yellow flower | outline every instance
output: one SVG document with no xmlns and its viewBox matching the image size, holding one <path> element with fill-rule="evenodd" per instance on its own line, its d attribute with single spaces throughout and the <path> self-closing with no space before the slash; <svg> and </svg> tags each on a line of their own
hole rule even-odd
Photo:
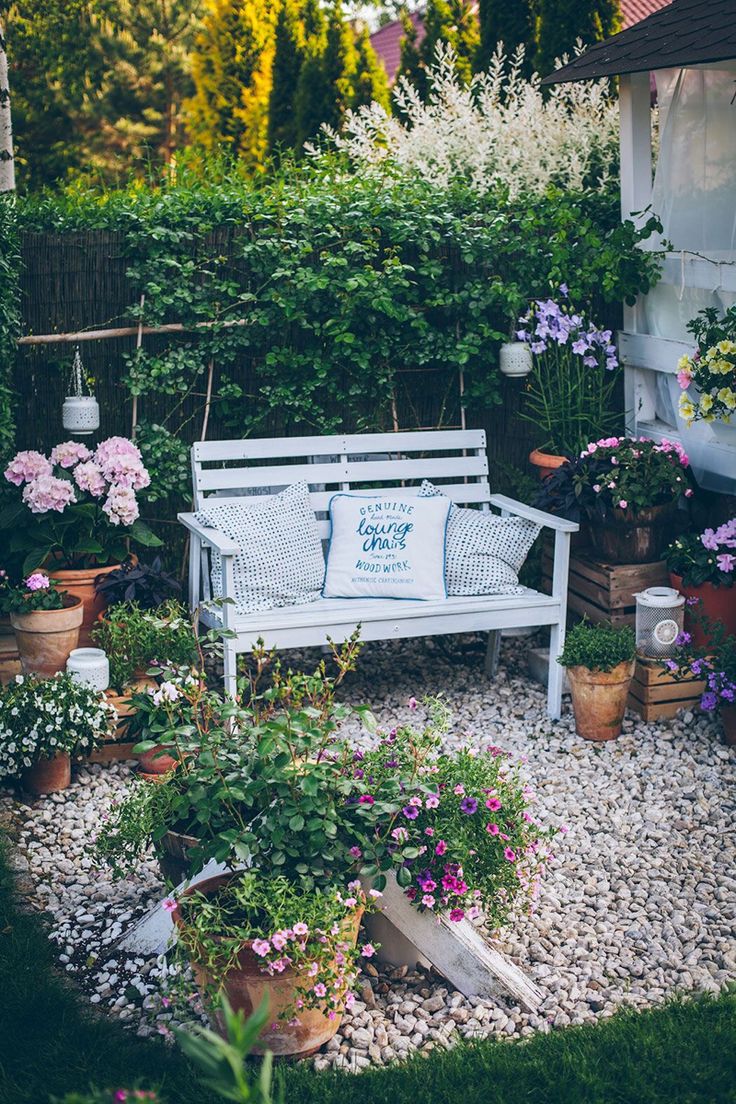
<svg viewBox="0 0 736 1104">
<path fill-rule="evenodd" d="M 700 399 L 699 405 L 701 413 L 706 414 L 713 408 L 713 399 L 711 395 L 706 393 Z"/>
<path fill-rule="evenodd" d="M 723 388 L 717 393 L 717 398 L 730 410 L 736 409 L 736 395 L 731 388 Z"/>
<path fill-rule="evenodd" d="M 711 371 L 720 374 L 729 374 L 734 370 L 734 365 L 728 360 L 721 359 L 714 362 L 710 365 Z"/>
<path fill-rule="evenodd" d="M 687 393 L 681 393 L 679 400 L 679 414 L 685 419 L 688 424 L 693 420 L 696 412 L 695 406 Z"/>
<path fill-rule="evenodd" d="M 679 359 L 677 364 L 678 370 L 682 371 L 686 371 L 690 369 L 691 365 L 691 361 L 689 355 L 683 354 Z"/>
<path fill-rule="evenodd" d="M 730 340 L 723 340 L 716 345 L 718 352 L 724 355 L 736 352 L 736 343 Z"/>
</svg>

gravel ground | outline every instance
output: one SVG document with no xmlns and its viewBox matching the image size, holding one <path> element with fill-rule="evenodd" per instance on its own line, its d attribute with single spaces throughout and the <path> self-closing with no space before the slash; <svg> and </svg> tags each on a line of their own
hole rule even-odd
<svg viewBox="0 0 736 1104">
<path fill-rule="evenodd" d="M 464 638 L 367 645 L 343 696 L 356 703 L 367 702 L 386 727 L 408 717 L 407 698 L 442 692 L 455 709 L 458 727 L 450 742 L 495 743 L 526 760 L 525 769 L 540 801 L 540 820 L 571 827 L 561 839 L 533 914 L 519 915 L 497 944 L 535 980 L 546 996 L 538 1015 L 528 1015 L 510 1003 L 463 998 L 435 973 L 367 964 L 359 999 L 315 1065 L 358 1069 L 387 1062 L 416 1050 L 450 1046 L 458 1037 L 483 1035 L 520 1036 L 608 1016 L 622 1005 L 646 1007 L 677 991 L 716 991 L 736 979 L 736 839 L 733 831 L 735 752 L 722 745 L 718 721 L 688 714 L 673 721 L 647 725 L 630 713 L 619 740 L 599 746 L 576 736 L 570 715 L 553 724 L 545 715 L 543 689 L 528 679 L 524 669 L 525 641 L 506 641 L 497 680 L 491 684 L 482 674 L 482 653 L 476 641 Z M 163 895 L 156 863 L 146 862 L 135 878 L 113 885 L 106 871 L 95 870 L 87 846 L 114 798 L 124 791 L 131 775 L 127 764 L 82 768 L 69 790 L 27 804 L 5 790 L 0 796 L 0 813 L 18 842 L 14 862 L 34 906 L 50 914 L 50 938 L 57 944 L 59 961 L 95 1004 L 123 1020 L 141 1035 L 169 1032 L 174 1014 L 162 999 L 168 978 L 165 958 L 129 958 L 115 947 L 128 925 Z M 293 659 L 314 663 L 315 653 Z"/>
</svg>

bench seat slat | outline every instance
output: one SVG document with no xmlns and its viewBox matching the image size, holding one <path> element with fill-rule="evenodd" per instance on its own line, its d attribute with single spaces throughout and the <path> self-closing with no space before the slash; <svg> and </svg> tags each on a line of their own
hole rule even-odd
<svg viewBox="0 0 736 1104">
<path fill-rule="evenodd" d="M 442 451 L 486 449 L 486 431 L 476 430 L 448 430 L 369 434 L 295 437 L 266 439 L 250 438 L 238 441 L 197 442 L 192 449 L 195 463 L 253 459 L 271 459 L 301 457 L 319 457 L 350 454 L 363 455 L 388 452 L 393 454 L 399 451 Z"/>
<path fill-rule="evenodd" d="M 304 479 L 310 485 L 377 482 L 385 483 L 394 480 L 420 480 L 426 478 L 487 476 L 488 464 L 485 456 L 449 457 L 439 456 L 421 459 L 378 460 L 319 463 L 307 465 L 275 465 L 271 467 L 229 468 L 203 469 L 198 476 L 199 490 L 236 489 L 291 484 Z"/>
</svg>

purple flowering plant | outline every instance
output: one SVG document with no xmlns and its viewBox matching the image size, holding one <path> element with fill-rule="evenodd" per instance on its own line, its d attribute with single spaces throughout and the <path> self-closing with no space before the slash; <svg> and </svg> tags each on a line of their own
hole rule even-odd
<svg viewBox="0 0 736 1104">
<path fill-rule="evenodd" d="M 591 521 L 636 516 L 640 511 L 668 503 L 685 502 L 693 496 L 694 490 L 688 457 L 679 444 L 665 439 L 659 442 L 642 437 L 611 437 L 589 442 L 578 456 L 563 464 L 544 480 L 534 501 L 535 506 L 576 521 L 584 518 Z"/>
<path fill-rule="evenodd" d="M 670 545 L 666 555 L 667 565 L 671 572 L 682 577 L 684 586 L 699 586 L 707 582 L 715 586 L 732 587 L 736 579 L 736 516 L 716 528 L 708 527 L 701 533 L 690 533 L 679 537 Z"/>
<path fill-rule="evenodd" d="M 19 451 L 5 468 L 4 477 L 14 490 L 5 495 L 9 500 L 0 513 L 0 529 L 11 555 L 22 557 L 22 572 L 31 572 L 53 560 L 58 569 L 83 568 L 123 561 L 127 557 L 130 543 L 151 547 L 162 543 L 140 518 L 137 493 L 149 486 L 150 479 L 137 446 L 126 438 L 111 437 L 99 444 L 94 452 L 81 442 L 67 441 L 54 447 L 49 456 L 33 450 Z"/>
<path fill-rule="evenodd" d="M 565 456 L 575 456 L 589 440 L 613 430 L 620 421 L 612 400 L 619 373 L 619 362 L 611 330 L 599 328 L 574 309 L 568 301 L 559 302 L 549 298 L 535 300 L 526 315 L 519 319 L 516 338 L 528 344 L 534 356 L 534 369 L 528 378 L 522 417 L 536 425 L 544 436 L 539 446 Z"/>
<path fill-rule="evenodd" d="M 680 681 L 695 678 L 704 680 L 706 685 L 700 699 L 700 708 L 708 713 L 736 702 L 736 636 L 726 634 L 723 624 L 710 618 L 698 611 L 696 599 L 691 611 L 693 616 L 702 627 L 708 643 L 703 647 L 694 646 L 690 632 L 684 632 L 677 638 L 678 650 L 675 658 L 663 662 L 676 681 Z"/>
<path fill-rule="evenodd" d="M 550 853 L 549 843 L 556 830 L 542 827 L 532 812 L 533 794 L 521 777 L 520 765 L 499 748 L 491 746 L 480 751 L 467 745 L 452 751 L 443 750 L 443 739 L 453 723 L 451 714 L 441 699 L 426 699 L 430 719 L 421 731 L 405 725 L 382 736 L 377 747 L 364 755 L 359 766 L 381 818 L 376 827 L 371 859 L 361 872 L 382 889 L 387 871 L 393 871 L 408 898 L 419 910 L 446 914 L 453 921 L 482 918 L 493 929 L 501 926 L 522 897 L 534 897 Z"/>
</svg>

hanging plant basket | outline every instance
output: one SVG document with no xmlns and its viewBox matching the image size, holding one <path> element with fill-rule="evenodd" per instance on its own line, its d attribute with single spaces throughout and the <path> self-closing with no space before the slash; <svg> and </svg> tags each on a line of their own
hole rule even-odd
<svg viewBox="0 0 736 1104">
<path fill-rule="evenodd" d="M 88 394 L 84 393 L 86 379 L 83 369 L 79 347 L 76 347 L 75 353 L 70 376 L 69 393 L 64 400 L 62 411 L 62 427 L 74 436 L 88 436 L 98 429 L 100 424 L 100 415 L 98 402 L 87 386 Z"/>
</svg>

